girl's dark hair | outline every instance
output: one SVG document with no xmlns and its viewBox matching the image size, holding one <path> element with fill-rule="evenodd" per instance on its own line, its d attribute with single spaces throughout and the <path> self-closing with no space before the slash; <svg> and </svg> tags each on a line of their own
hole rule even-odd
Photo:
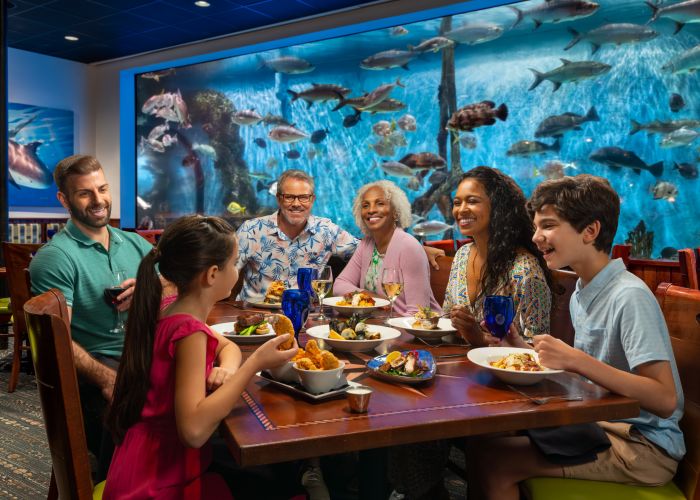
<svg viewBox="0 0 700 500">
<path fill-rule="evenodd" d="M 106 422 L 117 443 L 122 442 L 128 429 L 139 420 L 148 393 L 156 327 L 160 314 L 162 285 L 156 270 L 157 263 L 161 275 L 176 286 L 180 295 L 187 293 L 198 275 L 213 265 L 223 267 L 229 259 L 235 258 L 236 244 L 233 227 L 222 218 L 193 215 L 180 218 L 166 228 L 156 247 L 142 259 L 136 278 L 137 283 L 127 321 L 124 347 L 114 389 L 113 400 L 107 415 Z"/>
<path fill-rule="evenodd" d="M 502 278 L 509 275 L 519 249 L 523 248 L 533 255 L 537 260 L 544 273 L 547 284 L 552 290 L 552 276 L 543 257 L 532 240 L 534 233 L 534 226 L 526 207 L 527 200 L 523 192 L 513 179 L 495 168 L 480 166 L 470 170 L 463 175 L 460 183 L 468 179 L 474 179 L 481 183 L 486 192 L 491 204 L 487 253 L 480 295 L 495 293 Z"/>
</svg>

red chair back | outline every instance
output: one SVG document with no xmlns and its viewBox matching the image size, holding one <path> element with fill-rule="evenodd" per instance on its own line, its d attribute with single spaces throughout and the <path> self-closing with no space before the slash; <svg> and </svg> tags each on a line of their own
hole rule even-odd
<svg viewBox="0 0 700 500">
<path fill-rule="evenodd" d="M 436 260 L 440 269 L 436 271 L 431 265 L 430 270 L 430 283 L 433 294 L 438 304 L 442 305 L 444 301 L 446 289 L 449 278 L 451 268 L 454 257 L 448 256 L 439 256 Z"/>
<path fill-rule="evenodd" d="M 553 270 L 552 304 L 550 315 L 550 329 L 551 335 L 564 341 L 568 344 L 573 346 L 575 333 L 573 325 L 571 320 L 569 306 L 571 296 L 574 290 L 578 277 L 575 272 L 566 270 Z"/>
<path fill-rule="evenodd" d="M 698 290 L 700 289 L 698 265 L 696 254 L 696 250 L 689 249 L 684 249 L 678 250 L 679 263 L 682 280 L 682 285 L 685 287 Z"/>
</svg>

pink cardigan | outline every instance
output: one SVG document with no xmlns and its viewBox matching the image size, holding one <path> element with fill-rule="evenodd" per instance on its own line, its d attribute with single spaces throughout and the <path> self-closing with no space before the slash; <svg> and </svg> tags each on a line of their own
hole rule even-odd
<svg viewBox="0 0 700 500">
<path fill-rule="evenodd" d="M 430 267 L 424 250 L 418 241 L 400 228 L 396 228 L 379 269 L 379 281 L 384 267 L 401 269 L 404 281 L 404 290 L 394 303 L 394 314 L 404 316 L 411 315 L 417 311 L 419 306 L 429 306 L 434 310 L 441 310 L 433 295 L 430 285 Z M 363 289 L 364 279 L 369 267 L 374 249 L 374 240 L 370 237 L 365 237 L 361 241 L 351 259 L 335 282 L 333 290 L 336 296 Z M 377 283 L 377 289 L 381 291 L 381 284 Z"/>
</svg>

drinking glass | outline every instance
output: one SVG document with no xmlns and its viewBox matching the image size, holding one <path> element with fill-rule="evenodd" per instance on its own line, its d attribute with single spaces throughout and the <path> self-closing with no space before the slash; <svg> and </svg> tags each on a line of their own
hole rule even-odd
<svg viewBox="0 0 700 500">
<path fill-rule="evenodd" d="M 309 295 L 310 299 L 312 299 L 314 295 L 312 284 L 312 280 L 318 279 L 318 270 L 314 268 L 303 267 L 298 269 L 297 274 L 297 279 L 298 289 L 306 291 Z"/>
<path fill-rule="evenodd" d="M 324 266 L 320 271 L 316 279 L 312 279 L 311 284 L 313 290 L 319 298 L 319 303 L 320 307 L 318 321 L 324 321 L 328 319 L 323 313 L 323 300 L 331 291 L 333 280 L 333 274 L 330 266 Z"/>
<path fill-rule="evenodd" d="M 485 297 L 484 304 L 484 319 L 487 327 L 494 336 L 500 339 L 505 337 L 514 318 L 514 304 L 512 296 L 489 295 Z"/>
<path fill-rule="evenodd" d="M 308 317 L 310 303 L 309 299 L 309 295 L 306 291 L 297 289 L 288 289 L 283 292 L 282 299 L 282 308 L 283 314 L 291 320 L 294 330 L 295 337 L 298 341 L 298 335 L 300 330 L 305 323 Z"/>
<path fill-rule="evenodd" d="M 390 313 L 387 321 L 393 317 L 393 308 L 395 300 L 403 292 L 403 279 L 401 270 L 397 268 L 384 268 L 382 274 L 382 287 L 386 295 L 390 302 Z"/>
<path fill-rule="evenodd" d="M 122 270 L 113 270 L 112 282 L 104 289 L 104 295 L 106 302 L 114 308 L 114 316 L 113 327 L 108 331 L 112 334 L 124 335 L 124 324 L 122 312 L 118 308 L 118 304 L 121 302 L 116 298 L 127 289 L 120 285 L 127 279 L 126 271 Z"/>
</svg>

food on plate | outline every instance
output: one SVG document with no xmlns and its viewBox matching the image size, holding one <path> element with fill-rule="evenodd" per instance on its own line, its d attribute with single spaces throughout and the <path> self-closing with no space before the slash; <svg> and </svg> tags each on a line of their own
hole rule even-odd
<svg viewBox="0 0 700 500">
<path fill-rule="evenodd" d="M 344 295 L 342 300 L 336 303 L 337 306 L 352 307 L 370 307 L 375 305 L 375 301 L 367 292 L 361 291 L 357 291 L 353 292 L 350 292 Z"/>
<path fill-rule="evenodd" d="M 277 336 L 282 335 L 287 333 L 290 334 L 290 338 L 278 347 L 278 350 L 288 350 L 294 347 L 294 329 L 291 320 L 285 316 L 280 314 L 270 315 L 269 320 L 273 325 Z"/>
<path fill-rule="evenodd" d="M 509 370 L 520 371 L 543 371 L 544 369 L 536 360 L 532 354 L 528 353 L 511 353 L 504 357 L 495 361 L 489 363 L 492 367 Z"/>
<path fill-rule="evenodd" d="M 296 363 L 297 368 L 304 370 L 330 370 L 340 367 L 340 361 L 329 351 L 320 349 L 315 339 L 311 339 L 306 344 L 305 349 L 299 348 L 297 353 L 291 361 Z"/>
<path fill-rule="evenodd" d="M 417 377 L 430 370 L 425 362 L 420 360 L 417 351 L 411 351 L 403 352 L 397 351 L 392 351 L 386 356 L 385 363 L 380 366 L 379 370 L 385 373 L 393 375 L 413 377 Z"/>
<path fill-rule="evenodd" d="M 330 321 L 329 328 L 329 339 L 342 340 L 380 340 L 382 335 L 378 332 L 371 332 L 368 326 L 365 322 L 366 318 L 362 318 L 356 313 L 346 320 L 342 320 L 334 319 Z"/>
<path fill-rule="evenodd" d="M 418 311 L 414 315 L 414 321 L 411 328 L 431 330 L 438 329 L 438 323 L 440 316 L 438 312 L 432 310 L 429 306 L 424 307 L 420 306 Z"/>
<path fill-rule="evenodd" d="M 270 333 L 271 329 L 270 325 L 264 316 L 258 313 L 252 313 L 239 316 L 234 326 L 234 334 L 239 336 L 262 335 Z"/>
<path fill-rule="evenodd" d="M 283 281 L 279 280 L 277 281 L 273 281 L 268 288 L 264 299 L 264 303 L 271 304 L 281 304 L 282 296 L 285 289 L 285 285 Z"/>
</svg>

